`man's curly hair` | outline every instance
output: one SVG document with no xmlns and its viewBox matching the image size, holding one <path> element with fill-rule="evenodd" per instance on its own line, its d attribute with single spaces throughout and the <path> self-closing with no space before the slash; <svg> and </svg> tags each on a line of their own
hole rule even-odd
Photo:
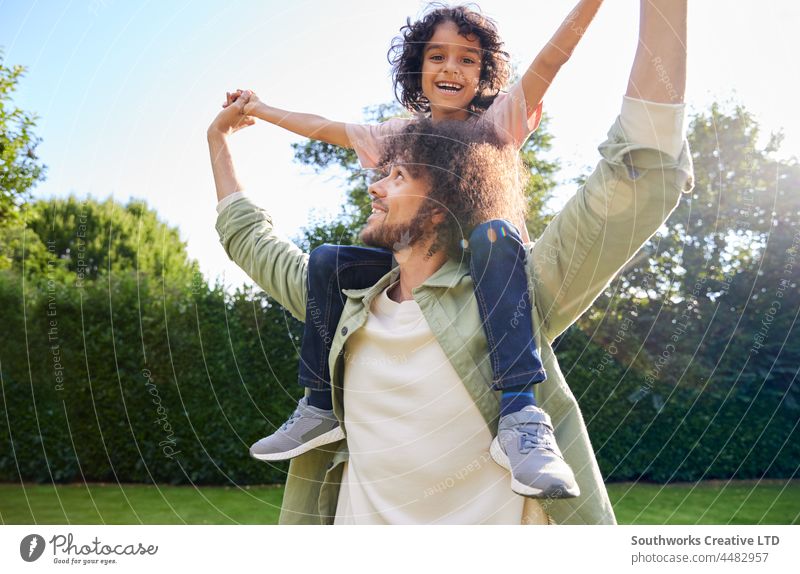
<svg viewBox="0 0 800 574">
<path fill-rule="evenodd" d="M 387 56 L 392 66 L 393 83 L 396 97 L 404 107 L 413 112 L 430 113 L 430 103 L 422 91 L 421 75 L 425 48 L 440 23 L 452 22 L 459 28 L 459 34 L 465 37 L 474 36 L 478 38 L 482 52 L 478 92 L 467 110 L 473 113 L 481 113 L 489 107 L 499 92 L 507 83 L 510 75 L 509 55 L 504 50 L 494 21 L 467 5 L 451 7 L 436 3 L 428 5 L 428 12 L 419 20 L 412 23 L 410 18 L 393 40 Z"/>
<path fill-rule="evenodd" d="M 513 145 L 504 144 L 489 126 L 456 120 L 433 122 L 430 118 L 412 122 L 399 134 L 389 139 L 384 143 L 380 165 L 387 169 L 393 164 L 401 164 L 416 178 L 421 178 L 428 184 L 429 193 L 417 216 L 430 217 L 438 211 L 445 215 L 444 221 L 434 229 L 435 239 L 430 254 L 444 248 L 450 258 L 460 259 L 468 245 L 467 241 L 472 231 L 478 224 L 494 219 L 506 219 L 515 224 L 525 216 L 526 206 L 523 190 L 529 175 Z"/>
</svg>

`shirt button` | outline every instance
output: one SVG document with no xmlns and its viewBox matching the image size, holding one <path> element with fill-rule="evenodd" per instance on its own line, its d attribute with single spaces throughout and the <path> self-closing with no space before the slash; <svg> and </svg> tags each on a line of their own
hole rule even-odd
<svg viewBox="0 0 800 574">
<path fill-rule="evenodd" d="M 346 327 L 342 327 L 341 331 L 341 335 L 344 336 L 346 336 L 348 332 L 348 328 Z"/>
</svg>

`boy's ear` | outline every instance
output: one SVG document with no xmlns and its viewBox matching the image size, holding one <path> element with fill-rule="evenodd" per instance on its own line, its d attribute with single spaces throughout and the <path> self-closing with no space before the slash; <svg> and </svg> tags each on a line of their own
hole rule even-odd
<svg viewBox="0 0 800 574">
<path fill-rule="evenodd" d="M 436 225 L 443 223 L 446 219 L 446 215 L 442 209 L 437 208 L 433 212 L 431 218 L 432 223 Z"/>
</svg>

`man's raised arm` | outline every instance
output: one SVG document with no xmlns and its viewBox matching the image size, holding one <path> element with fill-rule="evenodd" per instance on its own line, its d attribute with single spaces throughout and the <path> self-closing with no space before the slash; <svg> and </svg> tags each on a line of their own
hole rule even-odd
<svg viewBox="0 0 800 574">
<path fill-rule="evenodd" d="M 687 0 L 641 0 L 639 42 L 626 93 L 627 96 L 657 103 L 678 104 L 683 102 L 686 81 Z"/>
<path fill-rule="evenodd" d="M 269 295 L 301 321 L 305 319 L 307 288 L 306 280 L 308 256 L 290 241 L 275 234 L 270 216 L 250 201 L 243 193 L 241 185 L 237 179 L 227 139 L 238 130 L 253 124 L 254 120 L 242 113 L 248 98 L 243 97 L 221 111 L 208 129 L 207 136 L 218 201 L 216 229 L 226 253 L 240 267 Z"/>
<path fill-rule="evenodd" d="M 228 144 L 228 137 L 234 133 L 255 123 L 254 119 L 243 114 L 243 109 L 247 102 L 247 97 L 243 97 L 219 113 L 207 130 L 207 136 L 211 158 L 212 169 L 214 177 L 218 202 L 233 194 L 241 191 L 241 186 L 236 176 L 232 158 Z"/>
<path fill-rule="evenodd" d="M 528 268 L 534 282 L 534 292 L 544 336 L 551 340 L 563 331 L 585 311 L 619 271 L 655 232 L 677 205 L 681 194 L 692 188 L 692 163 L 683 135 L 684 115 L 683 99 L 686 73 L 686 24 L 687 0 L 641 0 L 639 43 L 620 117 L 610 130 L 606 141 L 599 148 L 602 158 L 596 169 L 545 230 L 531 250 Z"/>
</svg>

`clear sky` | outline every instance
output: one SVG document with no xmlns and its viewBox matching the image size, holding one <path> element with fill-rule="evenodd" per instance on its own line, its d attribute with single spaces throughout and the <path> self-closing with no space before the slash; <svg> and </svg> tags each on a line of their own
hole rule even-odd
<svg viewBox="0 0 800 574">
<path fill-rule="evenodd" d="M 47 180 L 36 189 L 36 197 L 68 195 L 145 199 L 169 224 L 178 226 L 191 254 L 209 277 L 223 276 L 226 284 L 240 284 L 245 276 L 225 257 L 213 227 L 216 201 L 204 133 L 228 90 L 250 87 L 268 104 L 345 121 L 361 121 L 363 107 L 393 100 L 386 54 L 390 41 L 408 16 L 414 18 L 426 4 L 417 0 L 371 1 L 178 1 L 124 2 L 117 0 L 48 1 L 0 0 L 0 41 L 7 63 L 29 67 L 15 98 L 18 105 L 39 115 L 40 154 L 48 167 Z M 786 136 L 781 156 L 800 156 L 800 114 L 797 109 L 798 83 L 794 61 L 800 53 L 800 5 L 792 0 L 690 0 L 688 101 L 692 110 L 703 110 L 714 100 L 741 102 L 753 112 L 766 131 L 783 129 Z M 556 139 L 554 154 L 562 160 L 565 183 L 596 161 L 596 149 L 618 111 L 636 45 L 638 0 L 607 0 L 589 31 L 544 100 Z M 272 212 L 278 228 L 293 237 L 312 212 L 323 216 L 337 213 L 343 201 L 340 182 L 328 175 L 320 176 L 292 162 L 290 143 L 300 139 L 269 124 L 260 124 L 234 136 L 234 151 L 241 178 L 257 201 Z M 574 4 L 573 0 L 506 1 L 486 0 L 477 3 L 497 22 L 509 52 L 520 67 L 526 67 Z M 573 190 L 568 183 L 560 188 L 556 206 Z"/>
</svg>

